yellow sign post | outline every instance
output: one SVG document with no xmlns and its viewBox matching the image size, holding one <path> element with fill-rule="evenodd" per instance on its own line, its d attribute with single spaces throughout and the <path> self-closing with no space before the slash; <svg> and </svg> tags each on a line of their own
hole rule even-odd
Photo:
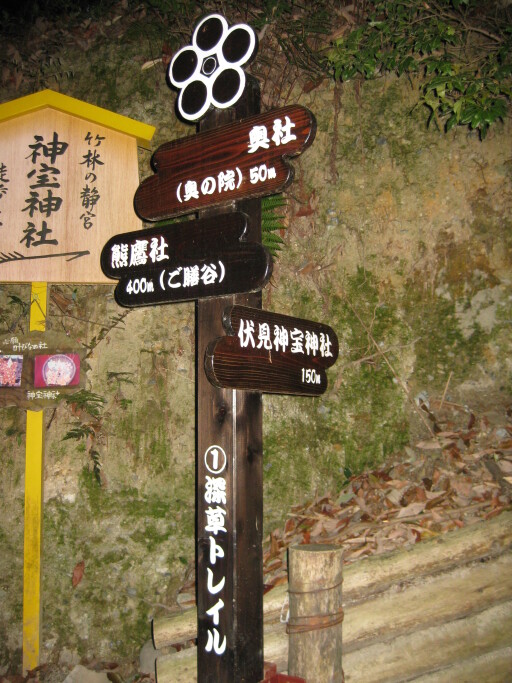
<svg viewBox="0 0 512 683">
<path fill-rule="evenodd" d="M 41 568 L 42 529 L 43 479 L 44 443 L 44 410 L 36 411 L 28 410 L 26 422 L 25 499 L 24 522 L 24 554 L 23 637 L 23 672 L 34 669 L 39 663 L 39 654 L 41 623 L 41 605 L 40 590 Z M 30 323 L 30 331 L 45 331 L 46 323 L 47 284 L 43 282 L 33 282 L 31 290 Z"/>
<path fill-rule="evenodd" d="M 0 105 L 0 282 L 32 282 L 30 314 L 30 331 L 46 331 L 47 283 L 110 283 L 100 269 L 100 252 L 106 241 L 120 231 L 139 229 L 141 225 L 133 210 L 132 197 L 139 183 L 137 146 L 147 147 L 155 131 L 153 127 L 50 90 L 40 92 Z M 41 630 L 41 579 L 44 439 L 44 412 L 28 409 L 27 413 L 26 436 L 23 620 L 23 673 L 39 666 Z M 27 386 L 19 390 L 29 394 Z"/>
</svg>

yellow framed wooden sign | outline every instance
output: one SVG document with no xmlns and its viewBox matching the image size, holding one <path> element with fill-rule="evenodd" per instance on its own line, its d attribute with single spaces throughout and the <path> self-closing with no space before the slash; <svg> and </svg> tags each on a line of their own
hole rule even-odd
<svg viewBox="0 0 512 683">
<path fill-rule="evenodd" d="M 0 282 L 20 282 L 35 281 L 85 283 L 108 283 L 100 268 L 100 252 L 106 241 L 117 232 L 141 228 L 141 223 L 134 213 L 132 199 L 139 182 L 137 154 L 137 145 L 147 146 L 154 132 L 153 127 L 50 90 L 44 91 L 0 105 Z"/>
</svg>

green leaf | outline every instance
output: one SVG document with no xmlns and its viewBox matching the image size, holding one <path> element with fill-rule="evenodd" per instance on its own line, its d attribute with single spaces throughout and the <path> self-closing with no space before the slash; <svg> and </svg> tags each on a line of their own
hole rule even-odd
<svg viewBox="0 0 512 683">
<path fill-rule="evenodd" d="M 447 133 L 452 128 L 458 123 L 457 117 L 454 113 L 452 116 L 451 115 L 445 124 L 446 128 Z"/>
</svg>

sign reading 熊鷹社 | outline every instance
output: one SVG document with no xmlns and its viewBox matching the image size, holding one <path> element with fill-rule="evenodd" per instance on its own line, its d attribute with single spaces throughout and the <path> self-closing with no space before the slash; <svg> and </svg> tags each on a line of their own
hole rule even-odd
<svg viewBox="0 0 512 683">
<path fill-rule="evenodd" d="M 0 281 L 31 281 L 89 283 L 109 282 L 99 268 L 99 254 L 105 241 L 122 227 L 136 228 L 141 226 L 133 211 L 132 195 L 138 184 L 137 144 L 147 145 L 154 132 L 153 127 L 50 90 L 44 91 L 0 105 Z"/>
<path fill-rule="evenodd" d="M 118 235 L 110 239 L 102 250 L 101 261 L 102 271 L 109 277 L 119 279 L 115 292 L 115 298 L 118 304 L 127 307 L 134 307 L 190 300 L 260 290 L 270 278 L 272 271 L 272 260 L 268 251 L 260 244 L 241 240 L 246 229 L 247 218 L 243 213 L 218 214 L 217 216 Z"/>
</svg>

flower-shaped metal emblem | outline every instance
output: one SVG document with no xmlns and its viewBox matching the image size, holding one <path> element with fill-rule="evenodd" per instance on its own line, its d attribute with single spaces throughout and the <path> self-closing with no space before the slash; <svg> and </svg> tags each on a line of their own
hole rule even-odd
<svg viewBox="0 0 512 683">
<path fill-rule="evenodd" d="M 217 14 L 211 14 L 201 20 L 195 29 L 192 38 L 192 44 L 181 49 L 174 56 L 169 66 L 168 74 L 171 85 L 180 91 L 177 102 L 177 107 L 180 114 L 186 121 L 195 121 L 203 117 L 211 106 L 223 109 L 235 104 L 241 96 L 245 86 L 245 74 L 241 66 L 246 64 L 254 57 L 257 50 L 257 40 L 254 30 L 246 24 L 237 24 L 229 27 L 225 18 Z"/>
</svg>

